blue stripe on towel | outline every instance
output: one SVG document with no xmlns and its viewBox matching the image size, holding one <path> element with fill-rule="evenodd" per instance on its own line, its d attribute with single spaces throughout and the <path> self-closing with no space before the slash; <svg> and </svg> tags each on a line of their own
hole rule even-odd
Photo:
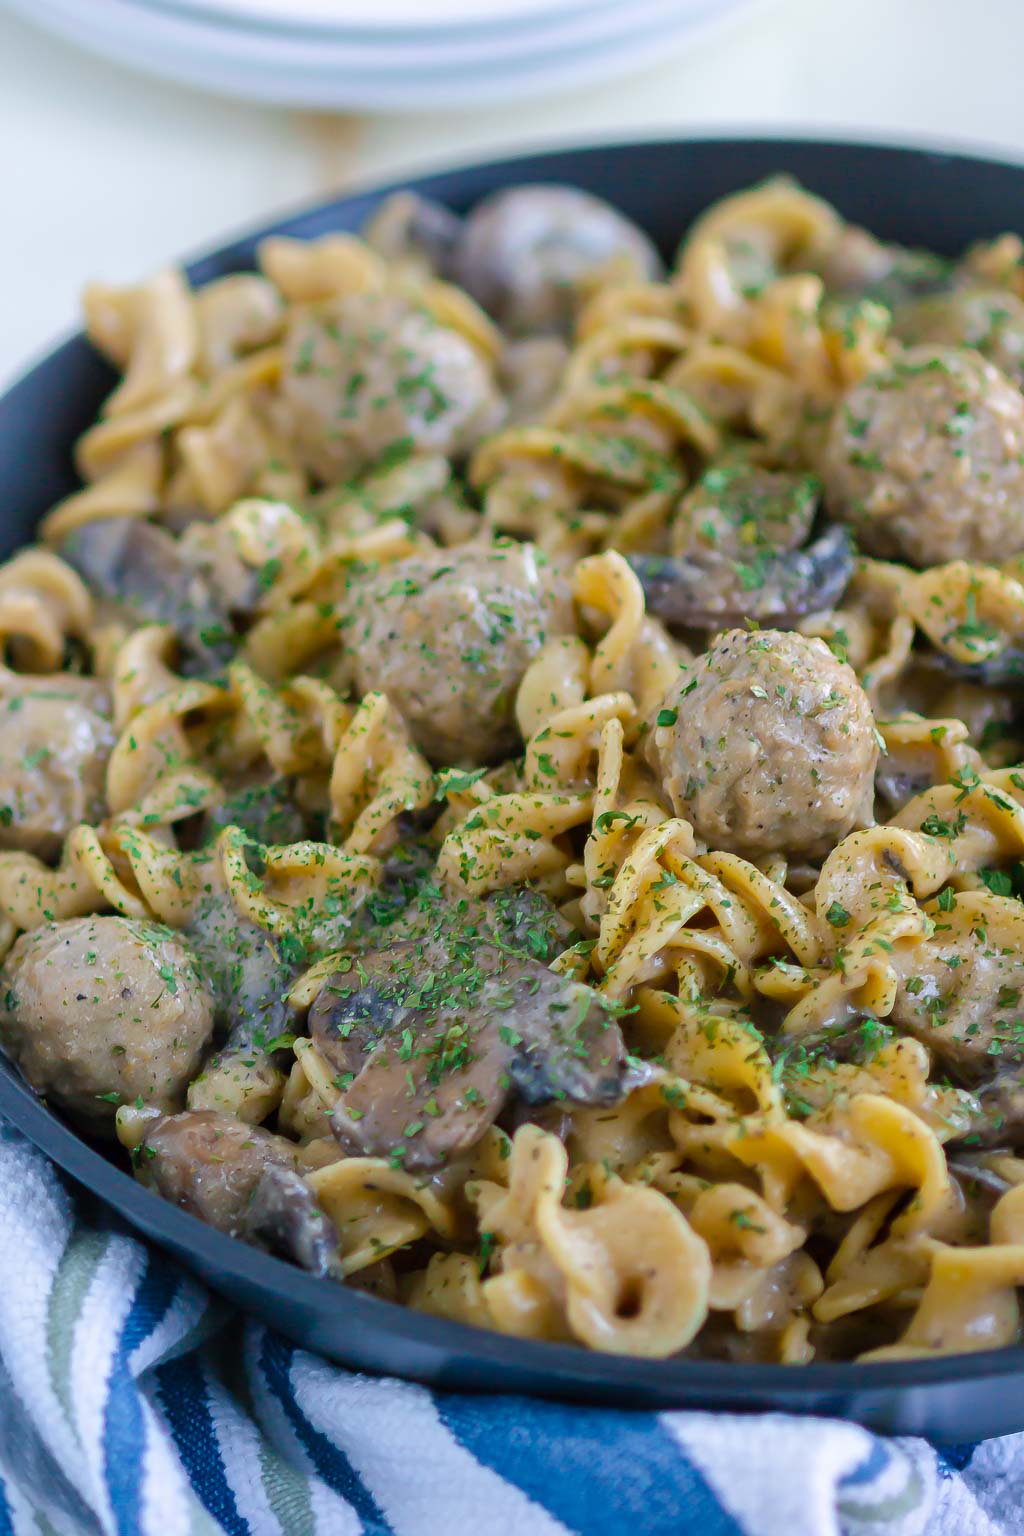
<svg viewBox="0 0 1024 1536">
<path fill-rule="evenodd" d="M 272 1394 L 276 1396 L 290 1424 L 313 1463 L 317 1473 L 331 1489 L 350 1503 L 362 1521 L 369 1536 L 393 1536 L 392 1529 L 370 1492 L 343 1451 L 310 1423 L 298 1405 L 290 1375 L 292 1362 L 296 1352 L 295 1346 L 267 1330 L 260 1350 L 259 1363 Z"/>
<path fill-rule="evenodd" d="M 944 1478 L 948 1478 L 966 1469 L 978 1448 L 977 1443 L 960 1443 L 935 1446 L 940 1473 Z"/>
<path fill-rule="evenodd" d="M 238 1511 L 219 1448 L 204 1379 L 197 1355 L 192 1355 L 167 1362 L 158 1369 L 157 1376 L 161 1406 L 191 1484 L 209 1513 L 219 1522 L 228 1536 L 249 1536 L 249 1527 Z"/>
<path fill-rule="evenodd" d="M 703 1476 L 653 1415 L 511 1399 L 495 1400 L 438 1396 L 435 1401 L 443 1422 L 480 1462 L 517 1486 L 563 1524 L 578 1532 L 628 1530 L 630 1521 L 646 1536 L 677 1536 L 690 1529 L 702 1536 L 743 1536 L 742 1527 L 722 1509 Z"/>
<path fill-rule="evenodd" d="M 6 1491 L 5 1479 L 2 1472 L 0 1472 L 0 1536 L 13 1536 L 13 1527 L 11 1513 Z"/>
<path fill-rule="evenodd" d="M 178 1283 L 176 1271 L 154 1254 L 150 1254 L 133 1302 L 115 1349 L 112 1362 L 104 1420 L 104 1467 L 112 1510 L 121 1536 L 137 1536 L 141 1528 L 141 1493 L 144 1468 L 145 1424 L 141 1398 L 130 1368 L 131 1355 L 160 1324 L 172 1302 Z"/>
<path fill-rule="evenodd" d="M 854 1486 L 873 1482 L 885 1470 L 891 1459 L 890 1453 L 884 1442 L 875 1440 L 864 1460 L 852 1471 L 843 1475 L 842 1486 L 844 1492 Z"/>
</svg>

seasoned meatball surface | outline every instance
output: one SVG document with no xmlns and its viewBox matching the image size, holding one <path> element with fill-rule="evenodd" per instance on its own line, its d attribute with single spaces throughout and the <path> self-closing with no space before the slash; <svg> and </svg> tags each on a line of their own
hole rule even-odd
<svg viewBox="0 0 1024 1536">
<path fill-rule="evenodd" d="M 668 696 L 649 740 L 648 754 L 677 814 L 691 821 L 697 835 L 711 847 L 750 856 L 776 852 L 813 856 L 827 853 L 842 836 L 872 820 L 873 778 L 878 752 L 871 707 L 852 669 L 836 659 L 823 641 L 788 632 L 732 630 L 688 668 Z"/>
<path fill-rule="evenodd" d="M 350 479 L 398 448 L 433 449 L 448 455 L 464 454 L 500 423 L 502 407 L 488 366 L 463 334 L 436 322 L 426 311 L 397 296 L 357 294 L 296 313 L 287 329 L 281 390 L 286 426 L 310 470 L 326 482 Z"/>
<path fill-rule="evenodd" d="M 810 533 L 821 488 L 814 476 L 792 474 L 738 461 L 711 465 L 681 501 L 670 529 L 671 554 L 707 562 L 721 559 L 740 563 L 748 573 L 748 584 L 752 589 L 758 582 L 765 554 L 790 551 L 804 544 Z"/>
<path fill-rule="evenodd" d="M 549 635 L 566 632 L 572 625 L 566 588 L 533 546 L 509 544 L 487 549 L 469 547 L 389 564 L 370 579 L 354 577 L 344 632 L 360 692 L 378 690 L 386 693 L 407 721 L 418 745 L 434 764 L 485 763 L 514 751 L 519 739 L 514 716 L 514 700 L 522 675 Z"/>
<path fill-rule="evenodd" d="M 101 821 L 105 808 L 105 776 L 107 761 L 115 740 L 106 690 L 96 681 L 71 675 L 8 678 L 0 689 L 0 848 L 25 851 L 55 860 L 69 831 L 79 823 Z"/>
<path fill-rule="evenodd" d="M 169 1111 L 182 1107 L 187 1084 L 196 1071 L 213 1029 L 213 1003 L 187 945 L 169 929 L 116 916 L 96 916 L 47 924 L 22 935 L 11 950 L 0 974 L 0 1039 L 33 1087 L 97 1131 L 111 1131 L 117 1104 L 142 1099 L 144 1103 Z"/>
<path fill-rule="evenodd" d="M 854 387 L 842 401 L 831 426 L 823 462 L 827 499 L 832 515 L 853 525 L 862 548 L 875 555 L 906 560 L 923 567 L 956 559 L 998 561 L 1024 548 L 1024 396 L 1000 371 L 973 350 L 917 347 L 908 349 L 891 367 Z"/>
<path fill-rule="evenodd" d="M 893 320 L 893 333 L 907 344 L 922 344 L 974 348 L 1017 383 L 1024 372 L 1024 300 L 1004 289 L 966 288 L 919 299 L 896 308 Z"/>
<path fill-rule="evenodd" d="M 1020 1080 L 1024 1049 L 1021 1020 L 1024 991 L 1024 917 L 1015 899 L 990 897 L 991 928 L 959 923 L 956 898 L 948 912 L 938 915 L 934 937 L 908 950 L 903 962 L 905 972 L 889 1022 L 922 1041 L 957 1081 L 971 1086 L 1011 1067 Z"/>
</svg>

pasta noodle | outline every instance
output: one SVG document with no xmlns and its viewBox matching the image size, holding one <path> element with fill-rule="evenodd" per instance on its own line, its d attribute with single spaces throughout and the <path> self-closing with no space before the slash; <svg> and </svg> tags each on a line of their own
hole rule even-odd
<svg viewBox="0 0 1024 1536">
<path fill-rule="evenodd" d="M 195 289 L 174 269 L 134 287 L 85 290 L 87 333 L 121 377 L 76 451 L 83 485 L 42 519 L 41 541 L 0 565 L 0 954 L 0 1040 L 31 1082 L 92 1135 L 118 1137 L 144 1182 L 218 1227 L 387 1300 L 524 1339 L 570 1341 L 602 1352 L 775 1361 L 901 1359 L 1005 1345 L 1020 1338 L 1024 1255 L 1024 447 L 1022 243 L 1007 235 L 949 262 L 880 242 L 807 191 L 779 178 L 716 203 L 687 233 L 672 271 L 623 216 L 568 188 L 512 188 L 463 218 L 403 193 L 364 232 L 263 242 L 258 268 Z"/>
</svg>

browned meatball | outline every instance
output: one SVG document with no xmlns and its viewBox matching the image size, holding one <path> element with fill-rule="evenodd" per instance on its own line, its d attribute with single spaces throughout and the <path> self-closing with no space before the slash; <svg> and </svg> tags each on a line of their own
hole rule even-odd
<svg viewBox="0 0 1024 1536">
<path fill-rule="evenodd" d="M 852 388 L 843 400 L 831 424 L 824 461 L 827 500 L 832 515 L 852 525 L 863 548 L 872 554 L 906 560 L 922 567 L 957 559 L 994 561 L 1024 549 L 1024 396 L 997 368 L 969 349 L 915 347 L 908 350 L 886 370 Z"/>
<path fill-rule="evenodd" d="M 889 1022 L 920 1039 L 959 1082 L 973 1085 L 1011 1066 L 1020 1080 L 1024 1049 L 1021 1025 L 1024 990 L 1024 956 L 1008 937 L 1024 944 L 1024 916 L 1016 899 L 990 897 L 994 929 L 998 922 L 998 939 L 976 924 L 968 927 L 957 921 L 957 901 L 939 918 L 934 938 L 907 951 L 906 971 Z"/>
<path fill-rule="evenodd" d="M 354 294 L 295 314 L 287 330 L 281 393 L 286 427 L 310 470 L 326 482 L 351 479 L 397 448 L 432 449 L 448 455 L 463 455 L 500 422 L 501 405 L 489 367 L 466 338 L 399 296 Z"/>
<path fill-rule="evenodd" d="M 893 331 L 905 343 L 974 348 L 1009 376 L 1017 382 L 1024 371 L 1024 301 L 1004 289 L 967 288 L 919 299 L 898 307 L 894 312 Z"/>
<path fill-rule="evenodd" d="M 116 916 L 97 916 L 47 924 L 19 937 L 0 972 L 0 1039 L 33 1087 L 97 1131 L 111 1131 L 117 1104 L 137 1100 L 167 1110 L 179 1108 L 213 1030 L 213 1003 L 187 945 L 169 929 Z"/>
<path fill-rule="evenodd" d="M 418 745 L 434 764 L 486 763 L 515 749 L 519 739 L 514 716 L 515 694 L 524 672 L 549 635 L 567 631 L 572 621 L 565 586 L 530 544 L 464 548 L 389 564 L 370 579 L 354 578 L 344 631 L 360 692 L 379 690 L 387 694 L 405 718 Z"/>
<path fill-rule="evenodd" d="M 577 188 L 555 185 L 509 187 L 486 198 L 472 212 L 456 247 L 452 269 L 456 278 L 512 335 L 544 332 L 571 333 L 581 282 L 600 269 L 619 264 L 639 278 L 656 279 L 663 269 L 656 248 L 639 228 L 609 204 Z"/>
<path fill-rule="evenodd" d="M 95 681 L 68 674 L 43 677 L 8 678 L 0 689 L 0 848 L 25 850 L 49 860 L 57 858 L 67 834 L 78 822 L 98 822 L 105 812 L 105 767 L 115 739 L 106 690 Z"/>
<path fill-rule="evenodd" d="M 692 822 L 696 834 L 712 848 L 753 856 L 775 852 L 813 856 L 824 854 L 848 832 L 871 821 L 874 772 L 878 750 L 870 704 L 851 668 L 837 659 L 823 642 L 788 631 L 729 631 L 682 676 L 665 701 L 649 741 L 648 755 L 677 814 Z"/>
<path fill-rule="evenodd" d="M 759 567 L 767 555 L 793 550 L 803 544 L 811 531 L 821 487 L 813 475 L 798 475 L 740 461 L 715 464 L 709 467 L 681 501 L 670 529 L 671 554 L 692 557 L 702 562 L 725 560 L 736 562 L 750 589 L 759 584 Z"/>
</svg>

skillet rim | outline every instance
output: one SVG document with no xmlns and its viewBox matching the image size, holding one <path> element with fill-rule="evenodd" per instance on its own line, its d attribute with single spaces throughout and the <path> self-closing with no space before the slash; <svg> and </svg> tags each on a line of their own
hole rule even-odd
<svg viewBox="0 0 1024 1536">
<path fill-rule="evenodd" d="M 271 1310 L 289 1333 L 288 1303 L 305 1317 L 318 1316 L 333 1328 L 333 1338 L 309 1341 L 308 1329 L 299 1329 L 299 1342 L 363 1369 L 373 1369 L 374 1338 L 432 1357 L 383 1369 L 441 1386 L 659 1406 L 711 1406 L 839 1414 L 881 1427 L 923 1431 L 937 1419 L 928 1409 L 929 1389 L 994 1387 L 1024 1373 L 1024 1345 L 921 1360 L 872 1363 L 820 1363 L 792 1366 L 681 1359 L 653 1360 L 588 1351 L 581 1347 L 518 1339 L 419 1312 L 315 1277 L 213 1229 L 145 1188 L 94 1148 L 33 1093 L 8 1060 L 0 1053 L 0 1116 L 148 1239 L 163 1245 L 213 1287 Z M 906 172 L 937 162 L 953 178 L 993 171 L 1017 180 L 1024 228 L 1024 160 L 957 144 L 757 131 L 735 134 L 715 129 L 678 138 L 651 137 L 577 141 L 491 159 L 417 168 L 416 174 L 382 183 L 370 180 L 339 197 L 307 202 L 185 260 L 195 282 L 241 268 L 256 241 L 271 233 L 302 234 L 312 224 L 345 229 L 361 222 L 369 209 L 393 191 L 407 188 L 450 198 L 453 183 L 467 186 L 461 207 L 478 197 L 480 184 L 494 189 L 513 180 L 571 179 L 569 163 L 582 160 L 593 166 L 603 155 L 636 157 L 694 153 L 720 157 L 724 172 L 732 158 L 765 151 L 786 160 L 808 152 L 838 161 L 857 157 Z M 78 331 L 34 358 L 0 390 L 0 451 L 19 414 L 20 396 L 31 392 L 44 372 L 76 358 L 82 372 L 84 336 Z M 1024 1425 L 1024 1382 L 1015 1413 L 989 1415 L 985 1434 Z M 372 1342 L 341 1338 L 338 1312 Z M 944 1427 L 961 1419 L 955 1407 L 937 1415 Z M 110 372 L 93 358 L 88 369 L 98 380 Z M 500 1381 L 487 1379 L 491 1370 L 506 1373 Z"/>
</svg>

